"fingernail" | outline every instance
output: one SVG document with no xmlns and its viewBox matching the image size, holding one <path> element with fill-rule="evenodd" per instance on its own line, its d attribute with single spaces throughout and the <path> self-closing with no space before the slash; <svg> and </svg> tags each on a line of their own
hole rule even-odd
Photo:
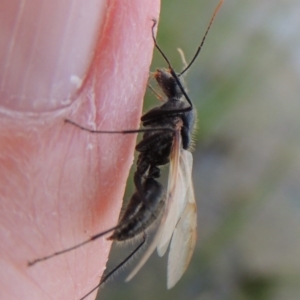
<svg viewBox="0 0 300 300">
<path fill-rule="evenodd" d="M 0 4 L 0 34 L 1 38 L 0 49 L 0 106 L 9 110 L 25 112 L 45 112 L 59 109 L 70 104 L 84 79 L 92 60 L 106 5 L 106 1 L 93 0 L 85 1 L 70 0 L 66 1 L 57 0 L 49 1 L 20 1 L 2 0 Z"/>
</svg>

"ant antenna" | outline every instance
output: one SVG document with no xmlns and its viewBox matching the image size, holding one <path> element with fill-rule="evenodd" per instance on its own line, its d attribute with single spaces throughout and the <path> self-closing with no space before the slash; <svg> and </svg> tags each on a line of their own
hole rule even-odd
<svg viewBox="0 0 300 300">
<path fill-rule="evenodd" d="M 224 1 L 225 0 L 220 0 L 214 12 L 209 24 L 203 37 L 201 43 L 196 52 L 193 58 L 190 63 L 189 63 L 187 67 L 186 66 L 182 72 L 177 75 L 179 77 L 185 73 L 191 66 L 192 65 L 199 54 L 201 50 L 206 38 L 208 33 L 215 18 Z M 164 54 L 163 56 L 165 57 Z"/>
<path fill-rule="evenodd" d="M 153 23 L 152 28 L 152 36 L 154 44 L 157 49 L 161 54 L 167 63 L 169 68 L 170 73 L 176 82 L 180 89 L 182 93 L 190 105 L 190 106 L 182 110 L 181 112 L 190 111 L 193 109 L 193 105 L 183 86 L 173 68 L 170 62 L 166 56 L 157 43 L 156 38 L 154 33 L 154 29 L 157 23 L 157 21 L 156 19 L 152 19 Z"/>
<path fill-rule="evenodd" d="M 187 71 L 191 66 L 197 57 L 205 41 L 207 35 L 216 16 L 224 1 L 225 0 L 220 0 L 214 12 L 206 31 L 200 45 L 197 50 L 192 60 L 188 65 L 181 73 L 177 74 L 175 72 L 170 62 L 160 47 L 157 43 L 156 38 L 154 33 L 154 29 L 157 23 L 157 19 L 151 19 L 153 20 L 152 31 L 152 36 L 155 46 L 162 56 L 167 63 L 169 68 L 170 73 L 173 77 L 180 89 L 182 93 L 190 105 L 190 106 L 182 110 L 182 112 L 189 111 L 193 110 L 193 104 L 186 92 L 182 84 L 179 79 L 179 77 Z"/>
</svg>

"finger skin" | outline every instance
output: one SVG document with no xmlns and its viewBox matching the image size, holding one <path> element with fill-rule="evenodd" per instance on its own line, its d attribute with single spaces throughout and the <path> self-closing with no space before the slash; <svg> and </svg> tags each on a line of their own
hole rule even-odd
<svg viewBox="0 0 300 300">
<path fill-rule="evenodd" d="M 64 123 L 64 119 L 68 118 L 84 126 L 106 130 L 131 129 L 138 128 L 153 47 L 151 36 L 151 19 L 158 18 L 159 1 L 135 0 L 122 1 L 113 0 L 107 1 L 106 10 L 98 34 L 94 55 L 81 87 L 75 92 L 71 103 L 58 109 L 31 113 L 5 109 L 1 110 L 0 127 L 0 281 L 0 299 L 79 299 L 98 283 L 107 261 L 111 243 L 104 238 L 76 250 L 28 268 L 26 262 L 73 245 L 116 224 L 122 201 L 127 178 L 133 159 L 136 135 L 97 135 L 82 131 L 72 125 Z M 87 299 L 95 299 L 93 294 Z"/>
</svg>

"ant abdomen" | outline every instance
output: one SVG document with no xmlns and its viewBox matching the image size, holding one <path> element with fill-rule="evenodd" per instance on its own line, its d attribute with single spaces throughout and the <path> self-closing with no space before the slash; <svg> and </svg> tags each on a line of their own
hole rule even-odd
<svg viewBox="0 0 300 300">
<path fill-rule="evenodd" d="M 125 225 L 118 227 L 114 232 L 108 239 L 110 240 L 123 241 L 135 237 L 139 234 L 145 231 L 154 221 L 158 219 L 159 214 L 163 211 L 163 207 L 165 202 L 165 198 L 163 186 L 158 182 L 152 178 L 147 178 L 143 183 L 143 193 L 142 197 L 138 191 L 134 193 L 123 215 L 120 219 L 118 223 Z"/>
</svg>

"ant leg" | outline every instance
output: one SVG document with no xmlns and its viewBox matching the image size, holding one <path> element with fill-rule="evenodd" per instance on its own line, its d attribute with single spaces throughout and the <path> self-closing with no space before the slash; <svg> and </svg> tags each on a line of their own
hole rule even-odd
<svg viewBox="0 0 300 300">
<path fill-rule="evenodd" d="M 146 132 L 163 131 L 175 132 L 174 131 L 174 129 L 166 127 L 154 128 L 147 128 L 123 130 L 114 131 L 98 130 L 91 129 L 80 125 L 71 120 L 67 119 L 64 119 L 65 123 L 67 123 L 79 128 L 80 129 L 91 133 L 100 134 L 130 134 Z"/>
<path fill-rule="evenodd" d="M 140 249 L 144 244 L 146 240 L 146 233 L 144 232 L 142 241 L 127 257 L 113 269 L 108 273 L 104 276 L 102 277 L 99 285 L 101 285 L 105 283 L 116 271 L 127 263 Z"/>
<path fill-rule="evenodd" d="M 128 255 L 125 259 L 114 268 L 101 278 L 100 283 L 96 286 L 94 288 L 81 298 L 78 300 L 83 300 L 98 288 L 107 281 L 110 277 L 127 263 L 141 248 L 144 244 L 146 240 L 146 234 L 144 233 L 142 242 Z"/>
<path fill-rule="evenodd" d="M 121 226 L 119 225 L 105 231 L 98 234 L 92 236 L 88 239 L 76 245 L 65 249 L 57 252 L 53 253 L 50 255 L 36 259 L 32 261 L 29 261 L 28 264 L 29 267 L 32 266 L 37 263 L 47 260 L 56 256 L 60 255 L 78 248 L 99 238 L 107 234 L 108 233 L 117 229 Z"/>
</svg>

